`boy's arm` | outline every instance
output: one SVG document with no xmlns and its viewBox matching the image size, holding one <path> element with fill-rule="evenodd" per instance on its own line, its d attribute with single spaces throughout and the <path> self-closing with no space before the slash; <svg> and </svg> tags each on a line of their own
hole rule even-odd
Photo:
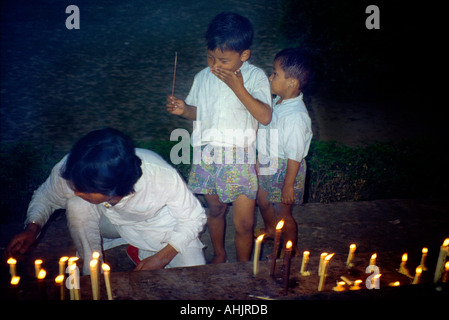
<svg viewBox="0 0 449 320">
<path fill-rule="evenodd" d="M 218 68 L 212 69 L 211 70 L 215 75 L 229 86 L 254 118 L 261 124 L 266 125 L 270 123 L 271 119 L 272 113 L 271 109 L 269 105 L 259 100 L 254 98 L 246 89 L 243 84 L 243 78 L 240 70 L 237 70 L 236 73 L 226 70 Z"/>
<path fill-rule="evenodd" d="M 288 159 L 287 166 L 286 174 L 283 186 L 281 195 L 281 199 L 282 203 L 287 204 L 293 204 L 294 202 L 294 185 L 296 177 L 300 168 L 300 162 L 290 159 Z"/>
<path fill-rule="evenodd" d="M 197 114 L 197 107 L 193 106 L 187 105 L 184 100 L 176 98 L 175 96 L 170 95 L 167 97 L 167 101 L 166 108 L 167 106 L 167 111 L 172 114 L 178 115 L 190 120 L 196 120 Z"/>
</svg>

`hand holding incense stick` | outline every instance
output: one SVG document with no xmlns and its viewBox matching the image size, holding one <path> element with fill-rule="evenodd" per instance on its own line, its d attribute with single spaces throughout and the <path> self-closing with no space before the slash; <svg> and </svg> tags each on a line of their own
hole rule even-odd
<svg viewBox="0 0 449 320">
<path fill-rule="evenodd" d="M 177 52 L 175 52 L 175 57 L 174 68 L 173 77 L 172 92 L 172 96 L 174 96 L 175 80 L 176 76 L 177 60 Z"/>
</svg>

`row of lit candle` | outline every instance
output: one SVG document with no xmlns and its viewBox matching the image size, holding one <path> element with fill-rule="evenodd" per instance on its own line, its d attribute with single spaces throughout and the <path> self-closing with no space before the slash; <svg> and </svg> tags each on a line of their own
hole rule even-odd
<svg viewBox="0 0 449 320">
<path fill-rule="evenodd" d="M 64 283 L 66 279 L 66 285 L 69 289 L 70 295 L 70 300 L 80 300 L 79 270 L 76 264 L 78 257 L 61 257 L 59 261 L 59 273 L 55 280 L 56 287 L 60 287 L 60 299 L 64 300 L 65 296 Z M 99 260 L 100 255 L 98 252 L 94 252 L 90 264 L 90 274 L 93 300 L 100 300 L 99 281 Z M 110 279 L 110 266 L 104 263 L 103 262 L 102 267 L 108 300 L 113 300 Z M 16 286 L 20 283 L 20 278 L 17 274 L 16 268 L 17 260 L 13 258 L 8 258 L 7 263 L 9 264 L 11 279 L 11 285 Z M 43 262 L 40 258 L 34 261 L 35 271 L 35 275 L 38 280 L 44 280 L 46 276 L 46 272 L 42 267 Z M 69 272 L 69 277 L 65 279 L 65 271 Z M 67 264 L 67 270 L 66 267 L 66 262 Z"/>
<path fill-rule="evenodd" d="M 443 283 L 448 281 L 449 275 L 449 261 L 446 262 L 447 256 L 449 256 L 449 238 L 443 242 L 441 247 L 434 280 L 436 282 L 441 279 Z M 408 254 L 404 252 L 398 272 L 407 276 L 413 280 L 412 284 L 418 284 L 423 271 L 427 271 L 426 263 L 428 248 L 423 248 L 420 264 L 415 270 L 415 276 L 411 275 L 406 266 L 408 258 Z M 318 287 L 318 291 L 322 291 L 327 273 L 328 264 L 334 254 L 322 253 L 320 256 L 320 261 L 318 269 L 318 274 L 320 278 Z M 276 227 L 275 241 L 273 251 L 273 256 L 270 271 L 270 276 L 274 275 L 275 270 L 280 238 L 283 225 L 282 219 Z M 265 235 L 260 235 L 255 241 L 255 245 L 253 267 L 253 275 L 256 276 L 259 270 L 259 264 L 261 244 Z M 286 265 L 284 283 L 285 281 L 285 293 L 287 293 L 290 270 L 291 248 L 291 240 L 286 244 L 286 257 L 284 260 Z M 310 251 L 304 251 L 300 272 L 301 276 L 309 276 L 311 272 L 306 270 L 310 255 Z M 349 269 L 354 266 L 353 261 L 356 249 L 356 244 L 350 244 L 346 265 Z M 375 253 L 370 256 L 369 266 L 376 266 L 377 253 Z M 357 290 L 362 280 L 357 280 L 351 290 Z M 373 284 L 379 281 L 380 273 L 372 277 Z M 343 284 L 337 283 L 336 291 L 342 291 Z M 400 283 L 395 281 L 394 286 Z"/>
</svg>

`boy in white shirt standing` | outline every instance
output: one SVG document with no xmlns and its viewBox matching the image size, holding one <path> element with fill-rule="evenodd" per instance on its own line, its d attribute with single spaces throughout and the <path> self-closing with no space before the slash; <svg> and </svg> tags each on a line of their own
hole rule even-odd
<svg viewBox="0 0 449 320">
<path fill-rule="evenodd" d="M 284 223 L 283 229 L 285 241 L 291 240 L 296 249 L 297 237 L 297 225 L 291 213 L 292 204 L 302 204 L 306 171 L 306 163 L 304 159 L 307 155 L 312 137 L 311 121 L 304 103 L 302 90 L 308 83 L 311 73 L 308 57 L 301 49 L 291 48 L 279 52 L 274 59 L 272 75 L 269 77 L 272 93 L 276 95 L 273 101 L 273 110 L 272 121 L 267 125 L 260 125 L 258 135 L 259 167 L 259 190 L 257 200 L 265 225 L 265 233 L 273 238 L 277 221 L 283 219 Z M 276 134 L 278 138 L 274 143 L 270 135 Z"/>
<path fill-rule="evenodd" d="M 266 125 L 271 121 L 271 94 L 268 80 L 264 72 L 248 62 L 251 55 L 250 47 L 253 39 L 253 30 L 249 20 L 235 13 L 223 12 L 215 17 L 211 22 L 206 33 L 208 67 L 199 72 L 195 77 L 191 90 L 185 101 L 170 95 L 167 99 L 167 112 L 195 121 L 192 135 L 193 147 L 201 150 L 201 161 L 193 162 L 188 185 L 195 193 L 204 194 L 208 205 L 208 225 L 215 253 L 212 263 L 221 263 L 227 260 L 224 242 L 225 230 L 225 214 L 228 203 L 232 203 L 236 230 L 235 241 L 238 261 L 246 261 L 250 258 L 253 240 L 254 209 L 257 192 L 257 177 L 255 167 L 255 144 L 259 122 Z"/>
</svg>

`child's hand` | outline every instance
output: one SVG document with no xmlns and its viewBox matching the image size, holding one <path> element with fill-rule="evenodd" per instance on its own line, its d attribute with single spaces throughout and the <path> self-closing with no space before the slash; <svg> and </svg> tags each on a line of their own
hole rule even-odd
<svg viewBox="0 0 449 320">
<path fill-rule="evenodd" d="M 282 189 L 281 195 L 281 199 L 282 203 L 287 204 L 285 205 L 290 205 L 294 203 L 294 190 L 293 186 L 288 186 L 284 185 Z"/>
<path fill-rule="evenodd" d="M 210 68 L 211 72 L 215 75 L 221 80 L 225 83 L 234 91 L 239 88 L 243 87 L 243 78 L 240 69 L 238 69 L 235 73 L 231 71 L 219 68 Z"/>
<path fill-rule="evenodd" d="M 166 108 L 167 106 L 167 111 L 172 114 L 182 116 L 186 108 L 186 106 L 185 102 L 181 99 L 179 99 L 172 95 L 168 95 L 167 97 L 167 101 Z"/>
</svg>

